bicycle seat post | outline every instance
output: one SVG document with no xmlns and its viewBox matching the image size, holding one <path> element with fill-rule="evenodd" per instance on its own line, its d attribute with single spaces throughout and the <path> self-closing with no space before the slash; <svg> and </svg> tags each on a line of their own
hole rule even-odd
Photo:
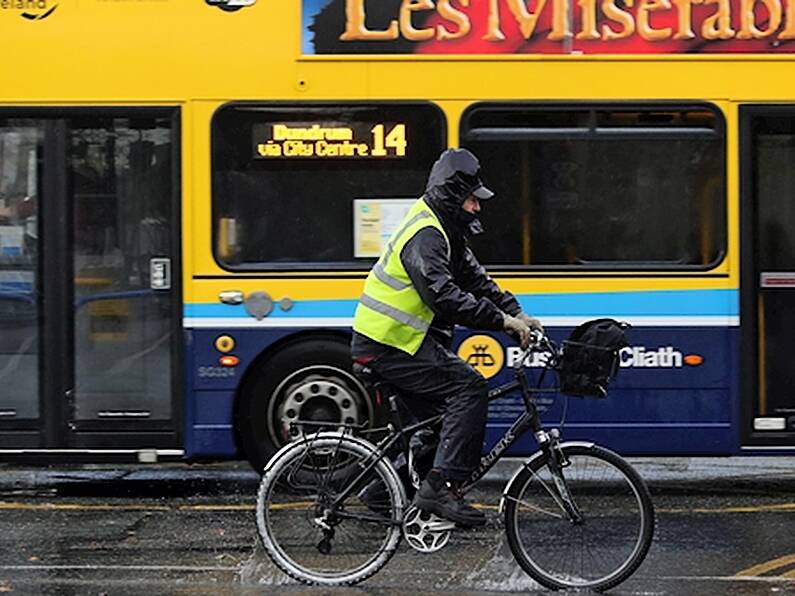
<svg viewBox="0 0 795 596">
<path fill-rule="evenodd" d="M 389 406 L 390 416 L 391 422 L 397 431 L 401 433 L 403 432 L 403 428 L 399 410 L 397 393 L 394 390 L 390 389 L 384 392 L 386 395 Z"/>
</svg>

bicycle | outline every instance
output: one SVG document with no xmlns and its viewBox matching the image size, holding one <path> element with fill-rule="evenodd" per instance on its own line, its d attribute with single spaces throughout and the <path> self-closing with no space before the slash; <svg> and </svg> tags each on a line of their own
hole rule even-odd
<svg viewBox="0 0 795 596">
<path fill-rule="evenodd" d="M 403 427 L 398 411 L 398 394 L 361 365 L 358 373 L 365 376 L 389 405 L 390 420 L 386 435 L 375 444 L 353 434 L 360 426 L 334 424 L 336 431 L 329 431 L 330 424 L 307 421 L 295 423 L 303 431 L 305 427 L 317 429 L 281 449 L 267 464 L 258 491 L 256 509 L 258 532 L 266 553 L 280 570 L 303 583 L 318 585 L 354 585 L 372 576 L 394 556 L 402 535 L 413 549 L 431 554 L 446 546 L 456 524 L 422 511 L 408 503 L 405 488 L 387 454 L 398 443 L 407 458 L 412 486 L 419 487 L 408 438 L 415 432 L 438 423 L 441 415 Z M 580 588 L 602 591 L 613 587 L 630 577 L 644 560 L 653 539 L 654 511 L 649 491 L 639 474 L 618 454 L 589 442 L 561 442 L 559 429 L 544 430 L 533 398 L 538 394 L 558 390 L 542 388 L 545 374 L 558 366 L 562 353 L 550 339 L 539 335 L 514 366 L 515 379 L 490 391 L 489 402 L 519 390 L 526 408 L 462 486 L 463 493 L 472 488 L 519 438 L 532 429 L 539 448 L 512 477 L 502 494 L 499 510 L 502 516 L 510 550 L 521 568 L 538 583 L 550 589 Z M 547 360 L 535 386 L 531 386 L 523 364 L 533 351 L 547 351 Z M 365 488 L 376 486 L 385 497 L 377 503 L 362 498 Z"/>
</svg>

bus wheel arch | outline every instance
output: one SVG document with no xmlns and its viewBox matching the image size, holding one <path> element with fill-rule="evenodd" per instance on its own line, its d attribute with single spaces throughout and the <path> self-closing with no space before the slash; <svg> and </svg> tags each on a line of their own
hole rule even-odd
<svg viewBox="0 0 795 596">
<path fill-rule="evenodd" d="M 238 442 L 248 460 L 256 470 L 261 471 L 271 455 L 288 442 L 301 436 L 294 428 L 290 437 L 291 422 L 301 419 L 328 422 L 364 423 L 371 427 L 381 417 L 373 398 L 363 385 L 352 373 L 349 346 L 350 334 L 327 332 L 321 333 L 305 332 L 268 347 L 255 360 L 246 372 L 237 394 L 235 409 L 235 426 Z"/>
</svg>

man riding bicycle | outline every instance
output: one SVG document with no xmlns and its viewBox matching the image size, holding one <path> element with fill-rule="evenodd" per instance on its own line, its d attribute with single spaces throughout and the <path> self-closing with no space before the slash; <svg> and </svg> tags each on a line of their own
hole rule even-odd
<svg viewBox="0 0 795 596">
<path fill-rule="evenodd" d="M 457 489 L 477 466 L 482 449 L 488 405 L 488 386 L 482 375 L 451 351 L 455 324 L 483 330 L 504 330 L 517 337 L 525 347 L 530 340 L 531 329 L 543 330 L 539 321 L 525 313 L 512 293 L 501 291 L 479 263 L 468 245 L 468 239 L 483 229 L 478 217 L 482 204 L 495 196 L 482 182 L 478 159 L 466 149 L 448 149 L 442 153 L 432 168 L 424 195 L 414 204 L 390 238 L 381 257 L 368 276 L 354 317 L 352 351 L 354 360 L 370 367 L 386 382 L 394 386 L 412 415 L 421 419 L 444 413 L 433 465 L 416 494 L 415 503 L 420 508 L 462 525 L 483 525 L 485 515 L 465 502 Z"/>
</svg>

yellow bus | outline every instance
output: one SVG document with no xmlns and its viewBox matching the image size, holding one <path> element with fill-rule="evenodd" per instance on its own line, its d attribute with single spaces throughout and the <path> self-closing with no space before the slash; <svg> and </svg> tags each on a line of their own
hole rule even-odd
<svg viewBox="0 0 795 596">
<path fill-rule="evenodd" d="M 795 169 L 795 85 L 792 81 L 795 2 L 789 0 L 265 0 L 0 0 L 0 37 L 4 59 L 0 104 L 0 457 L 248 458 L 257 468 L 292 435 L 296 419 L 377 425 L 381 406 L 350 373 L 348 347 L 352 315 L 367 272 L 408 204 L 422 194 L 428 170 L 444 147 L 465 146 L 481 158 L 486 181 L 499 195 L 482 216 L 486 231 L 472 246 L 490 273 L 560 340 L 587 318 L 614 317 L 634 325 L 607 401 L 572 400 L 566 411 L 567 438 L 589 438 L 633 454 L 731 454 L 746 450 L 781 451 L 795 447 L 791 328 L 795 328 Z M 504 335 L 461 329 L 454 342 L 459 354 L 496 384 L 519 355 Z M 488 442 L 496 439 L 522 403 L 506 400 L 490 407 Z M 549 423 L 562 417 L 565 399 L 541 403 Z"/>
</svg>

